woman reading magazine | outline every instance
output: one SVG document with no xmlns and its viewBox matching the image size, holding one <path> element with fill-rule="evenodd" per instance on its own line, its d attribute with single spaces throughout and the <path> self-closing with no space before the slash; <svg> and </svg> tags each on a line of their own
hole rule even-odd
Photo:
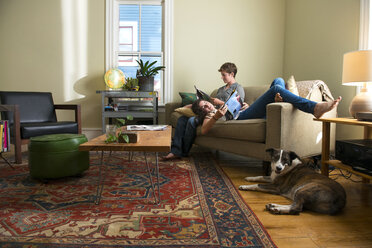
<svg viewBox="0 0 372 248">
<path fill-rule="evenodd" d="M 187 156 L 191 148 L 193 143 L 196 136 L 196 129 L 199 123 L 199 118 L 182 116 L 178 119 L 174 135 L 172 139 L 171 152 L 167 155 L 161 158 L 164 160 L 168 160 L 177 159 L 181 157 Z M 241 101 L 244 102 L 244 96 L 245 98 L 244 90 L 241 85 L 237 83 L 235 79 L 237 72 L 237 68 L 235 64 L 227 62 L 222 65 L 218 71 L 221 73 L 221 78 L 225 84 L 217 90 L 217 94 L 215 98 L 210 97 L 210 102 L 211 102 L 218 107 L 222 106 L 228 99 L 233 92 L 236 91 L 240 97 Z M 249 107 L 246 103 L 243 106 L 243 108 Z"/>
</svg>

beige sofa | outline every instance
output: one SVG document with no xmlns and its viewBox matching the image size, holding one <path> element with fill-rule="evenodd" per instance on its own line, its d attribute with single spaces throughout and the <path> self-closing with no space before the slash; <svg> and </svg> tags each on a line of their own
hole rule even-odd
<svg viewBox="0 0 372 248">
<path fill-rule="evenodd" d="M 201 135 L 199 126 L 196 139 L 194 144 L 209 148 L 268 161 L 269 159 L 266 149 L 271 148 L 279 148 L 294 151 L 301 157 L 307 157 L 319 155 L 321 151 L 322 123 L 313 120 L 313 115 L 301 111 L 295 108 L 289 103 L 272 103 L 267 106 L 267 119 L 236 120 L 228 121 L 217 121 L 211 130 L 205 135 Z M 330 100 L 332 96 L 324 82 L 317 80 L 296 82 L 300 95 L 314 101 Z M 244 87 L 245 93 L 245 100 L 248 104 L 252 103 L 268 89 L 269 85 L 263 86 L 254 86 Z M 165 109 L 166 113 L 166 123 L 175 127 L 178 119 L 181 115 L 173 110 L 181 106 L 181 102 L 166 103 Z M 336 117 L 336 108 L 322 116 L 325 117 Z M 331 144 L 334 144 L 335 132 L 335 127 L 331 127 Z M 210 94 L 214 97 L 216 90 Z"/>
</svg>

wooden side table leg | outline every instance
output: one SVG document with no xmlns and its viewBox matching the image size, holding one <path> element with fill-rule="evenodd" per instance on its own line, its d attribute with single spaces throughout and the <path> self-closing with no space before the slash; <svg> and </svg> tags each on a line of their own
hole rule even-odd
<svg viewBox="0 0 372 248">
<path fill-rule="evenodd" d="M 322 146 L 321 165 L 321 173 L 326 176 L 328 177 L 329 175 L 329 167 L 328 163 L 325 162 L 329 160 L 330 150 L 330 123 L 328 122 L 323 122 L 322 129 L 323 134 L 322 135 Z"/>
<path fill-rule="evenodd" d="M 364 139 L 372 139 L 372 128 L 371 128 L 367 126 L 365 126 L 364 129 Z"/>
<path fill-rule="evenodd" d="M 364 129 L 364 139 L 372 139 L 372 129 L 371 127 L 365 126 Z M 368 178 L 364 178 L 363 176 L 362 181 L 364 183 L 370 183 L 370 180 Z"/>
</svg>

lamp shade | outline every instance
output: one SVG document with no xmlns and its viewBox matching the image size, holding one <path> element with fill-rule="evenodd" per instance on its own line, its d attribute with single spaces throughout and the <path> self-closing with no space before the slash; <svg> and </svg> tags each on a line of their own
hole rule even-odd
<svg viewBox="0 0 372 248">
<path fill-rule="evenodd" d="M 349 85 L 354 85 L 356 86 L 363 85 L 363 83 L 372 83 L 372 50 L 361 50 L 359 51 L 350 52 L 345 54 L 344 53 L 343 64 L 342 84 Z"/>
</svg>

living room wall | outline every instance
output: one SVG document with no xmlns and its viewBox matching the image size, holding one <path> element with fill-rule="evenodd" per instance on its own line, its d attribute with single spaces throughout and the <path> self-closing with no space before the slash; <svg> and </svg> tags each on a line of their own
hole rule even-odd
<svg viewBox="0 0 372 248">
<path fill-rule="evenodd" d="M 103 84 L 104 62 L 104 23 L 105 7 L 104 0 L 4 0 L 0 0 L 0 72 L 2 76 L 0 82 L 1 90 L 28 91 L 47 91 L 52 92 L 55 103 L 78 103 L 82 105 L 82 120 L 83 128 L 100 128 L 100 97 L 95 90 L 104 88 Z M 73 115 L 62 111 L 56 114 L 63 119 L 72 119 Z"/>
<path fill-rule="evenodd" d="M 359 0 L 216 0 L 212 2 L 205 0 L 174 0 L 174 100 L 179 100 L 178 91 L 193 91 L 194 83 L 209 92 L 223 84 L 217 70 L 222 63 L 230 60 L 238 65 L 237 81 L 243 85 L 268 84 L 274 78 L 280 76 L 287 77 L 293 73 L 298 80 L 320 78 L 328 84 L 335 95 L 342 95 L 344 99 L 340 107 L 340 115 L 347 113 L 348 104 L 355 92 L 354 87 L 340 86 L 343 53 L 357 49 L 359 25 Z M 80 103 L 82 107 L 83 129 L 100 129 L 100 95 L 96 94 L 96 89 L 103 89 L 104 57 L 105 0 L 0 0 L 0 72 L 2 76 L 0 83 L 0 90 L 52 91 L 56 103 Z M 59 116 L 72 118 L 72 114 L 58 113 Z"/>
<path fill-rule="evenodd" d="M 282 75 L 283 63 L 283 58 L 285 10 L 285 0 L 235 0 L 231 1 L 221 0 L 208 1 L 192 0 L 175 0 L 174 7 L 174 100 L 181 100 L 177 92 L 194 92 L 194 84 L 208 92 L 223 85 L 218 69 L 225 62 L 233 62 L 238 66 L 237 80 L 241 85 L 269 84 L 273 78 Z"/>
<path fill-rule="evenodd" d="M 341 85 L 342 77 L 343 54 L 351 51 L 358 50 L 359 40 L 359 24 L 360 0 L 286 0 L 286 22 L 284 58 L 284 77 L 287 78 L 291 75 L 294 75 L 296 80 L 319 79 L 323 80 L 329 87 L 334 97 L 340 96 L 344 97 L 338 108 L 338 115 L 342 117 L 350 116 L 348 109 L 351 101 L 355 95 L 356 87 L 345 86 Z M 337 138 L 342 139 L 357 137 L 362 137 L 362 128 L 344 125 L 337 125 Z"/>
</svg>

